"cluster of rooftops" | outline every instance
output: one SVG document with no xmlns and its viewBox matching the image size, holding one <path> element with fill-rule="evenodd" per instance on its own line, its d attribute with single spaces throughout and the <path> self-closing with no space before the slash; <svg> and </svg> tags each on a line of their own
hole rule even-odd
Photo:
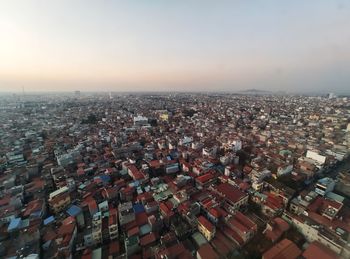
<svg viewBox="0 0 350 259">
<path fill-rule="evenodd" d="M 74 95 L 14 96 L 0 100 L 0 131 L 1 139 L 0 168 L 2 185 L 0 191 L 0 257 L 7 258 L 181 258 L 220 258 L 236 256 L 248 257 L 258 253 L 264 258 L 311 258 L 320 252 L 333 257 L 346 257 L 350 252 L 347 240 L 350 229 L 350 211 L 347 205 L 347 196 L 337 189 L 341 180 L 346 178 L 345 173 L 339 178 L 337 166 L 347 162 L 350 143 L 348 98 L 329 99 L 322 97 L 285 96 L 255 96 L 212 94 L 102 94 L 92 95 L 79 93 Z M 295 238 L 294 231 L 302 237 Z"/>
</svg>

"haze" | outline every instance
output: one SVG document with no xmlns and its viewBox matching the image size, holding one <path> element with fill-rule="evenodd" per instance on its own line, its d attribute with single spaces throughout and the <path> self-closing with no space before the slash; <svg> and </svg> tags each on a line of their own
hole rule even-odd
<svg viewBox="0 0 350 259">
<path fill-rule="evenodd" d="M 350 3 L 346 1 L 304 1 L 163 1 L 62 1 L 0 0 L 0 92 L 22 92 L 22 86 L 28 91 L 214 91 L 236 91 L 254 88 L 275 91 L 285 91 L 350 93 Z"/>
</svg>

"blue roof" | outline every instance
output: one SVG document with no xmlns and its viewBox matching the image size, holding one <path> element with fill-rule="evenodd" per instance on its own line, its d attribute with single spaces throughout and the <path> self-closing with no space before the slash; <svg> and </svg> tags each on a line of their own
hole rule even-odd
<svg viewBox="0 0 350 259">
<path fill-rule="evenodd" d="M 47 225 L 55 221 L 55 220 L 54 216 L 51 216 L 47 218 L 44 220 L 44 225 Z"/>
<path fill-rule="evenodd" d="M 100 179 L 105 183 L 109 182 L 110 180 L 110 176 L 106 175 L 100 175 Z"/>
<path fill-rule="evenodd" d="M 77 216 L 82 210 L 81 208 L 75 205 L 72 205 L 66 212 L 71 216 Z"/>
<path fill-rule="evenodd" d="M 8 232 L 12 231 L 19 228 L 21 224 L 21 218 L 15 218 L 11 219 L 10 223 L 7 230 L 8 230 Z"/>
<path fill-rule="evenodd" d="M 42 210 L 37 210 L 39 211 L 36 211 L 30 214 L 32 217 L 40 217 L 42 212 L 40 211 Z"/>
<path fill-rule="evenodd" d="M 140 228 L 140 234 L 143 235 L 150 233 L 151 231 L 152 230 L 150 225 L 148 224 L 144 224 L 146 225 L 142 225 Z"/>
<path fill-rule="evenodd" d="M 145 211 L 144 206 L 141 204 L 134 204 L 133 207 L 135 213 L 137 214 Z"/>
<path fill-rule="evenodd" d="M 140 183 L 137 179 L 136 181 L 131 182 L 130 181 L 129 186 L 133 187 L 136 187 L 140 185 Z"/>
</svg>

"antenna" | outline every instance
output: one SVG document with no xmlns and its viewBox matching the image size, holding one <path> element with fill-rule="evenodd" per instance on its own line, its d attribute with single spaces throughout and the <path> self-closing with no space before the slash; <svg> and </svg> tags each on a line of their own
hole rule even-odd
<svg viewBox="0 0 350 259">
<path fill-rule="evenodd" d="M 24 97 L 24 86 L 22 84 L 22 94 Z"/>
</svg>

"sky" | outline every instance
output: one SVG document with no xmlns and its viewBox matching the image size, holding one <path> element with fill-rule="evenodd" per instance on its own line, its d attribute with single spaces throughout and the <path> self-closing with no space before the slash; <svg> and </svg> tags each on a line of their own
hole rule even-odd
<svg viewBox="0 0 350 259">
<path fill-rule="evenodd" d="M 123 1 L 101 0 L 41 0 L 0 0 L 0 92 L 39 91 L 237 91 L 251 89 L 292 92 L 323 92 L 350 93 L 350 1 L 324 0 L 295 0 L 291 1 L 271 0 L 228 0 L 196 0 L 149 0 L 145 1 L 127 0 Z"/>
</svg>

